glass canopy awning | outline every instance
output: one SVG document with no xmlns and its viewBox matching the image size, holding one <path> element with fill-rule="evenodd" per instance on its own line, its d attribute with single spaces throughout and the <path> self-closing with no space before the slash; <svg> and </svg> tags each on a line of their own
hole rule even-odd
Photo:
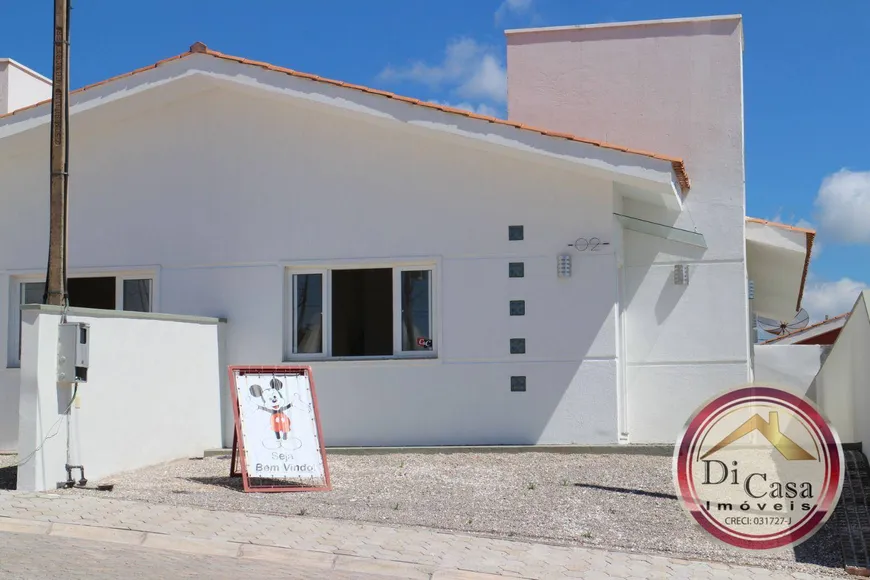
<svg viewBox="0 0 870 580">
<path fill-rule="evenodd" d="M 625 229 L 695 246 L 707 249 L 705 240 L 702 234 L 654 222 L 620 214 L 614 213 Z"/>
</svg>

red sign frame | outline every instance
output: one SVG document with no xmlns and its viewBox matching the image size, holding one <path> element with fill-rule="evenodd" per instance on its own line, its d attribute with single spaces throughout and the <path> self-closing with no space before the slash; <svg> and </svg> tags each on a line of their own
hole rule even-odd
<svg viewBox="0 0 870 580">
<path fill-rule="evenodd" d="M 230 469 L 230 477 L 242 477 L 243 488 L 244 492 L 287 492 L 310 491 L 331 491 L 332 487 L 323 439 L 313 372 L 310 366 L 278 365 L 273 366 L 251 365 L 229 365 L 228 369 L 229 377 L 229 386 L 232 400 L 234 419 L 234 433 Z M 263 374 L 304 375 L 308 378 L 315 422 L 324 472 L 324 478 L 325 484 L 320 486 L 307 486 L 303 484 L 287 485 L 262 485 L 252 482 L 247 472 L 244 445 L 241 429 L 241 422 L 236 380 L 236 374 L 240 376 L 247 374 Z"/>
</svg>

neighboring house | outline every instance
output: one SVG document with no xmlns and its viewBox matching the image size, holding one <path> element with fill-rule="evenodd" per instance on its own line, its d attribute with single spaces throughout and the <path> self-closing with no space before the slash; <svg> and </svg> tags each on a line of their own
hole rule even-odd
<svg viewBox="0 0 870 580">
<path fill-rule="evenodd" d="M 766 345 L 776 344 L 783 345 L 823 345 L 828 346 L 834 344 L 842 329 L 848 319 L 850 313 L 846 313 L 833 317 L 827 318 L 823 321 L 808 326 L 802 329 L 768 339 L 762 343 Z"/>
<path fill-rule="evenodd" d="M 815 234 L 813 230 L 760 219 L 746 217 L 746 245 L 748 273 L 750 280 L 756 291 L 752 301 L 753 313 L 784 324 L 791 322 L 796 313 L 800 310 L 808 274 Z"/>
<path fill-rule="evenodd" d="M 0 58 L 0 116 L 51 97 L 51 80 L 15 61 L 7 58 Z"/>
<path fill-rule="evenodd" d="M 751 321 L 747 269 L 783 266 L 778 278 L 756 280 L 753 310 L 774 319 L 794 315 L 799 280 L 811 248 L 781 247 L 777 237 L 750 242 L 745 221 L 741 18 L 713 18 L 508 32 L 509 122 L 215 52 L 198 42 L 186 53 L 76 91 L 71 96 L 69 241 L 71 305 L 227 317 L 226 364 L 311 364 L 316 378 L 327 445 L 541 444 L 671 443 L 693 409 L 714 394 L 751 380 Z M 49 105 L 36 93 L 30 105 L 0 118 L 0 284 L 0 342 L 0 448 L 16 447 L 20 304 L 41 301 L 47 246 Z M 757 266 L 747 257 L 754 245 L 761 249 Z"/>
<path fill-rule="evenodd" d="M 808 391 L 820 407 L 827 419 L 837 429 L 838 435 L 842 441 L 860 443 L 865 453 L 870 449 L 870 423 L 867 419 L 870 408 L 870 391 L 867 387 L 867 379 L 870 374 L 870 358 L 867 354 L 870 350 L 870 291 L 865 290 L 859 294 L 848 317 L 839 317 L 844 323 L 834 345 L 822 348 L 827 351 L 823 362 Z"/>
</svg>

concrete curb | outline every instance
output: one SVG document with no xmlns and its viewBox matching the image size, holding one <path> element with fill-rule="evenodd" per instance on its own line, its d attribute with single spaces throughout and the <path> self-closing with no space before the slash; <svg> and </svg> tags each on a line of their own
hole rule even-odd
<svg viewBox="0 0 870 580">
<path fill-rule="evenodd" d="M 140 546 L 146 548 L 191 554 L 270 561 L 308 569 L 318 569 L 371 574 L 416 580 L 489 580 L 509 578 L 522 580 L 526 577 L 497 575 L 465 570 L 442 568 L 414 563 L 337 554 L 329 552 L 312 551 L 227 541 L 194 538 L 144 531 L 54 522 L 29 520 L 0 516 L 0 532 L 54 536 L 83 540 Z"/>
<path fill-rule="evenodd" d="M 365 447 L 326 447 L 327 455 L 377 455 L 400 454 L 442 454 L 465 453 L 548 453 L 601 455 L 605 454 L 659 456 L 673 456 L 675 446 L 660 444 L 625 444 L 623 445 L 507 445 L 473 446 Z M 230 455 L 232 449 L 208 449 L 203 452 L 204 458 Z M 861 451 L 861 443 L 842 443 L 844 451 Z"/>
<path fill-rule="evenodd" d="M 327 455 L 376 455 L 399 454 L 442 454 L 465 453 L 550 453 L 573 454 L 592 454 L 596 455 L 607 454 L 661 456 L 672 456 L 675 448 L 671 445 L 642 445 L 635 445 L 503 445 L 483 446 L 431 446 L 409 447 L 326 447 Z M 210 449 L 204 451 L 203 457 L 212 457 L 230 455 L 231 449 Z"/>
</svg>

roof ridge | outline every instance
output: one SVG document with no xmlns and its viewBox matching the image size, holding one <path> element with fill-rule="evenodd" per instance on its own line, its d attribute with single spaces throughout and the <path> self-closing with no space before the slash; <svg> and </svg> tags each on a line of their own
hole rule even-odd
<svg viewBox="0 0 870 580">
<path fill-rule="evenodd" d="M 526 125 L 513 121 L 479 114 L 469 111 L 428 102 L 365 86 L 341 81 L 303 72 L 261 61 L 257 61 L 227 54 L 208 48 L 205 43 L 197 41 L 190 46 L 188 51 L 156 62 L 150 65 L 85 86 L 70 92 L 70 94 L 77 94 L 108 83 L 159 67 L 164 64 L 196 54 L 204 54 L 217 58 L 236 62 L 290 75 L 296 77 L 382 96 L 414 105 L 438 110 L 448 113 L 461 115 L 466 117 L 537 133 L 550 137 L 559 138 L 635 155 L 638 155 L 663 161 L 670 162 L 684 196 L 691 189 L 691 182 L 682 159 L 677 157 L 669 156 L 580 137 L 567 133 L 554 131 Z M 0 120 L 5 118 L 50 102 L 50 98 L 16 110 L 0 116 Z"/>
</svg>

